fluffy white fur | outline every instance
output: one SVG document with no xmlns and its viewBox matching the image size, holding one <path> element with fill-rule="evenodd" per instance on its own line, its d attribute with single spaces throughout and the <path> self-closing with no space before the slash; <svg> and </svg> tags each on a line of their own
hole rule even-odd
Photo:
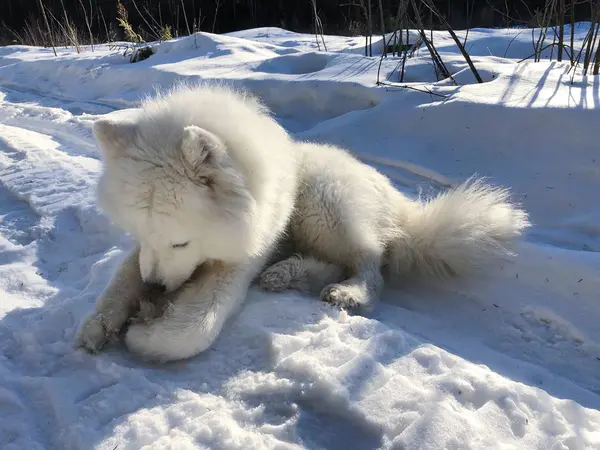
<svg viewBox="0 0 600 450">
<path fill-rule="evenodd" d="M 319 293 L 323 300 L 344 308 L 372 305 L 382 291 L 384 280 L 421 274 L 445 277 L 471 274 L 498 258 L 510 254 L 510 244 L 528 224 L 526 213 L 508 202 L 508 192 L 474 180 L 431 200 L 411 200 L 396 190 L 385 176 L 335 146 L 294 142 L 253 97 L 222 87 L 180 87 L 167 94 L 147 100 L 132 119 L 104 118 L 94 123 L 94 132 L 103 155 L 104 169 L 98 188 L 99 203 L 108 216 L 136 239 L 139 245 L 127 258 L 97 303 L 95 311 L 84 319 L 76 336 L 77 344 L 96 352 L 129 322 L 151 290 L 153 284 L 163 285 L 167 307 L 156 316 L 134 321 L 127 328 L 125 340 L 129 349 L 147 359 L 165 361 L 191 357 L 212 345 L 226 321 L 244 300 L 248 287 L 269 261 L 274 263 L 260 274 L 260 285 L 271 292 L 292 289 Z"/>
</svg>

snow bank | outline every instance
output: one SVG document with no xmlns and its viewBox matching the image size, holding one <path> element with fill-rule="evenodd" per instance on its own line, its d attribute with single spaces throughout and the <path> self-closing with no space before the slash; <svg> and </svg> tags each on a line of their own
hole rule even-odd
<svg viewBox="0 0 600 450">
<path fill-rule="evenodd" d="M 600 288 L 599 172 L 597 163 L 598 79 L 577 79 L 572 85 L 564 64 L 515 62 L 529 54 L 530 30 L 470 30 L 468 44 L 487 83 L 476 85 L 449 37 L 437 32 L 434 37 L 460 86 L 436 80 L 424 53 L 409 62 L 406 74 L 411 85 L 431 94 L 375 85 L 379 59 L 361 57 L 363 38 L 325 36 L 329 52 L 319 52 L 313 37 L 271 27 L 218 36 L 205 33 L 160 44 L 151 58 L 133 65 L 104 45 L 80 54 L 62 48 L 57 59 L 45 48 L 0 47 L 0 391 L 0 447 L 8 449 L 271 448 L 583 449 L 600 448 L 600 343 L 598 295 Z M 504 265 L 487 280 L 472 280 L 436 286 L 407 285 L 389 293 L 369 317 L 351 316 L 311 298 L 290 293 L 279 295 L 252 290 L 242 313 L 231 321 L 213 349 L 189 361 L 154 367 L 133 360 L 121 345 L 93 357 L 73 348 L 72 339 L 80 318 L 89 311 L 131 242 L 100 215 L 94 205 L 94 186 L 101 166 L 89 129 L 97 115 L 134 105 L 142 96 L 176 81 L 216 80 L 245 86 L 261 95 L 283 124 L 300 138 L 314 138 L 345 145 L 390 176 L 401 190 L 413 195 L 443 189 L 476 173 L 511 187 L 536 222 L 516 261 Z M 382 74 L 395 77 L 397 60 L 389 58 L 382 64 Z"/>
</svg>

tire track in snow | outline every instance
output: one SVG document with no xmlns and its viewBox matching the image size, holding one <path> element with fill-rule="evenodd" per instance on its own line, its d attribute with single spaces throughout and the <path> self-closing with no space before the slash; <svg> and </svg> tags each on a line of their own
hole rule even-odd
<svg viewBox="0 0 600 450">
<path fill-rule="evenodd" d="M 29 103 L 15 104 L 0 99 L 0 123 L 47 135 L 62 143 L 61 147 L 67 148 L 70 155 L 86 156 L 96 159 L 100 158 L 93 141 L 91 127 L 93 121 L 96 116 L 92 115 L 84 117 L 74 115 L 69 112 L 59 108 L 42 106 L 36 103 Z"/>
<path fill-rule="evenodd" d="M 0 236 L 6 239 L 15 245 L 20 246 L 26 246 L 36 239 L 32 234 L 32 230 L 39 222 L 40 217 L 31 209 L 28 203 L 15 197 L 1 182 L 0 185 Z"/>
<path fill-rule="evenodd" d="M 89 276 L 89 271 L 98 255 L 103 254 L 117 239 L 119 232 L 111 227 L 107 219 L 99 213 L 95 205 L 95 184 L 100 168 L 100 161 L 81 155 L 72 148 L 80 138 L 59 140 L 45 134 L 8 125 L 0 124 L 0 178 L 0 182 L 14 198 L 28 204 L 31 211 L 40 217 L 39 224 L 32 230 L 36 233 L 37 245 L 37 265 L 44 278 L 68 286 L 80 286 Z M 45 128 L 53 130 L 61 125 L 51 124 Z M 69 137 L 69 130 L 62 129 L 63 135 Z"/>
<path fill-rule="evenodd" d="M 100 167 L 99 161 L 87 157 L 71 156 L 70 147 L 49 135 L 12 126 L 0 124 L 0 145 L 3 149 L 2 160 L 0 160 L 0 180 L 15 196 L 29 203 L 30 207 L 40 215 L 52 215 L 67 207 L 93 203 L 91 191 Z"/>
<path fill-rule="evenodd" d="M 16 104 L 22 104 L 26 102 L 33 101 L 43 107 L 49 107 L 58 108 L 79 115 L 83 113 L 94 114 L 102 114 L 119 109 L 116 105 L 106 102 L 88 100 L 84 101 L 79 100 L 69 97 L 55 94 L 51 94 L 46 91 L 42 91 L 19 85 L 13 83 L 1 82 L 0 86 L 5 95 L 8 94 L 7 101 Z"/>
<path fill-rule="evenodd" d="M 76 324 L 72 312 L 85 306 L 87 297 L 83 294 L 93 275 L 93 267 L 116 241 L 107 222 L 98 213 L 94 205 L 94 185 L 100 165 L 92 151 L 93 144 L 86 140 L 86 129 L 71 114 L 59 109 L 26 104 L 16 105 L 3 102 L 0 114 L 0 238 L 14 243 L 17 260 L 25 261 L 19 272 L 38 279 L 38 285 L 30 287 L 31 294 L 46 303 L 42 308 L 30 307 L 25 299 L 18 301 L 25 309 L 9 311 L 0 322 L 0 376 L 3 386 L 15 398 L 11 402 L 0 400 L 0 410 L 4 418 L 11 418 L 10 423 L 20 423 L 19 427 L 0 428 L 0 447 L 11 444 L 21 448 L 84 448 L 77 440 L 63 439 L 69 435 L 69 425 L 78 418 L 72 417 L 63 408 L 68 388 L 52 378 L 53 374 L 71 368 L 80 356 L 74 353 L 68 332 Z M 9 252 L 3 251 L 5 258 L 12 258 Z M 73 302 L 81 301 L 81 306 L 75 307 Z"/>
</svg>

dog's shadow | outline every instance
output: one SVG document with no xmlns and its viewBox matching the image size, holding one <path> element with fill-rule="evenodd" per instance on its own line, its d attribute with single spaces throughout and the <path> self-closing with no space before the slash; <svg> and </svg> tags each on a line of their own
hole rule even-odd
<svg viewBox="0 0 600 450">
<path fill-rule="evenodd" d="M 142 409 L 174 413 L 189 399 L 201 410 L 196 420 L 210 422 L 213 415 L 220 415 L 217 409 L 230 410 L 237 404 L 237 410 L 229 411 L 243 427 L 288 428 L 285 436 L 275 433 L 277 438 L 311 448 L 381 448 L 383 436 L 372 428 L 360 413 L 349 408 L 350 399 L 359 393 L 375 371 L 373 364 L 364 365 L 365 358 L 380 363 L 387 364 L 413 350 L 415 346 L 407 346 L 402 350 L 381 355 L 381 349 L 371 348 L 372 355 L 365 354 L 346 364 L 357 366 L 348 371 L 347 392 L 334 394 L 325 392 L 331 387 L 315 380 L 325 351 L 331 350 L 330 344 L 319 342 L 332 332 L 326 329 L 347 314 L 317 299 L 290 292 L 278 294 L 262 292 L 257 286 L 253 286 L 242 310 L 227 322 L 222 333 L 210 349 L 193 358 L 164 364 L 141 361 L 128 352 L 121 340 L 94 357 L 86 355 L 83 359 L 94 358 L 117 366 L 132 375 L 150 389 L 126 405 L 115 404 L 114 419 L 104 425 L 104 433 L 98 438 L 116 445 L 120 442 L 115 436 L 115 430 L 121 427 L 131 428 L 128 417 Z M 106 401 L 106 394 L 98 395 L 102 390 L 123 389 L 112 381 L 99 386 L 78 401 L 85 410 L 98 408 L 98 403 Z M 295 352 L 301 361 L 305 359 L 307 367 L 295 367 Z M 98 419 L 90 414 L 86 420 L 92 422 Z"/>
</svg>

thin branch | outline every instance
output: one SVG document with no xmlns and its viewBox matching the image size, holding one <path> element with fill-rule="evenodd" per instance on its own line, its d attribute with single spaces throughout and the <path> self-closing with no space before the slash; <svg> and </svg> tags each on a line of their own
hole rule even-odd
<svg viewBox="0 0 600 450">
<path fill-rule="evenodd" d="M 420 89 L 413 86 L 403 85 L 399 85 L 392 83 L 384 82 L 380 82 L 377 84 L 381 85 L 394 88 L 410 90 L 435 96 L 446 99 L 448 96 L 434 92 L 424 87 Z"/>
<path fill-rule="evenodd" d="M 143 13 L 139 9 L 135 0 L 131 0 L 131 1 L 140 17 L 146 25 L 151 35 L 153 35 L 154 39 L 158 40 L 162 40 L 160 38 L 160 30 L 155 30 L 146 19 L 146 18 Z"/>
<path fill-rule="evenodd" d="M 572 66 L 574 63 L 574 45 L 575 23 L 575 0 L 571 0 L 571 22 L 570 39 L 570 43 L 572 50 L 570 61 Z"/>
<path fill-rule="evenodd" d="M 88 19 L 87 12 L 82 0 L 79 0 L 80 5 L 83 10 L 84 15 L 84 19 L 86 24 L 90 40 L 91 48 L 93 52 L 94 49 L 94 42 L 93 35 L 92 33 L 90 20 Z M 91 0 L 90 1 L 90 9 L 91 7 Z"/>
<path fill-rule="evenodd" d="M 42 0 L 38 0 L 38 3 L 48 32 L 49 38 L 55 57 L 57 56 L 57 54 L 51 29 L 47 17 L 44 5 L 43 4 Z"/>
<path fill-rule="evenodd" d="M 468 53 L 463 45 L 458 38 L 454 31 L 444 17 L 430 0 L 421 0 L 425 5 L 442 23 L 446 28 L 462 54 L 478 82 L 483 84 L 483 80 L 479 74 Z"/>
<path fill-rule="evenodd" d="M 378 7 L 380 15 L 380 26 L 382 38 L 383 50 L 383 56 L 387 58 L 387 48 L 385 34 L 384 12 L 383 9 L 382 0 L 378 0 Z"/>
<path fill-rule="evenodd" d="M 187 30 L 189 36 L 190 35 L 191 35 L 190 27 L 189 25 L 187 16 L 184 3 L 184 0 L 181 0 L 181 5 L 183 12 Z"/>
</svg>

